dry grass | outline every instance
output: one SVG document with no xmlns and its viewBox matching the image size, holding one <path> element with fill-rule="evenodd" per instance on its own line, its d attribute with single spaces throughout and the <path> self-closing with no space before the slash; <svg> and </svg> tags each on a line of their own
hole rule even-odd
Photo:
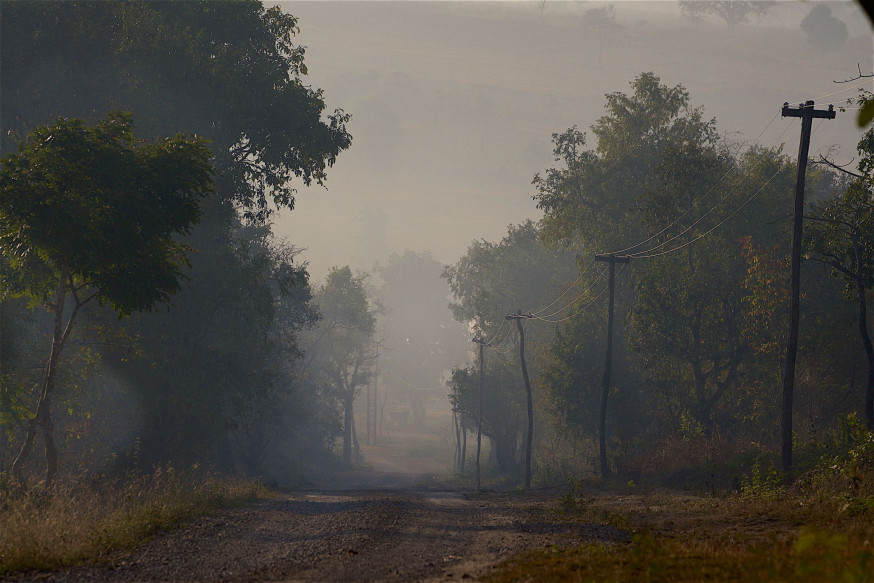
<svg viewBox="0 0 874 583">
<path fill-rule="evenodd" d="M 874 433 L 851 427 L 853 433 L 843 454 L 823 458 L 818 467 L 787 488 L 774 471 L 754 464 L 736 494 L 702 497 L 679 493 L 609 495 L 585 490 L 584 484 L 572 483 L 567 493 L 552 505 L 558 520 L 608 524 L 627 530 L 631 541 L 623 544 L 596 544 L 536 551 L 506 562 L 484 580 L 493 583 L 504 583 L 512 581 L 685 582 L 701 581 L 874 582 Z"/>
<path fill-rule="evenodd" d="M 171 528 L 192 517 L 205 514 L 220 508 L 267 496 L 270 492 L 254 481 L 219 476 L 194 470 L 183 474 L 170 468 L 162 468 L 149 475 L 109 484 L 78 482 L 60 483 L 48 489 L 38 487 L 23 491 L 0 483 L 0 574 L 27 569 L 50 569 L 85 561 L 106 559 L 147 539 L 158 530 Z"/>
<path fill-rule="evenodd" d="M 557 547 L 536 551 L 511 560 L 484 580 L 493 583 L 517 581 L 679 582 L 708 581 L 840 581 L 851 582 L 874 581 L 874 528 L 870 516 L 859 515 L 851 516 L 833 507 L 807 507 L 788 499 L 771 502 L 753 502 L 736 498 L 695 498 L 674 494 L 660 496 L 632 497 L 595 497 L 574 513 L 573 520 L 610 524 L 628 529 L 632 535 L 630 543 L 604 545 L 592 544 L 568 548 Z"/>
</svg>

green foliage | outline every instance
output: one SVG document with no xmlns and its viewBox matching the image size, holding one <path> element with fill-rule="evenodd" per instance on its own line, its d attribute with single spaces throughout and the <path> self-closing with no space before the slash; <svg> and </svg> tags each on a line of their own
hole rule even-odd
<svg viewBox="0 0 874 583">
<path fill-rule="evenodd" d="M 141 130 L 147 135 L 169 135 L 183 128 L 211 141 L 220 178 L 217 189 L 221 198 L 239 203 L 249 218 L 265 219 L 273 206 L 293 208 L 295 180 L 322 185 L 328 168 L 352 141 L 345 126 L 350 116 L 338 110 L 323 118 L 325 107 L 322 92 L 307 85 L 302 78 L 307 73 L 303 47 L 294 44 L 298 21 L 277 7 L 267 8 L 255 0 L 195 2 L 14 2 L 3 0 L 2 51 L 3 150 L 10 149 L 9 137 L 23 134 L 57 116 L 95 119 L 111 109 L 120 108 L 137 112 Z"/>
<path fill-rule="evenodd" d="M 595 150 L 584 150 L 586 136 L 574 126 L 562 134 L 553 134 L 555 160 L 563 166 L 547 170 L 544 175 L 536 175 L 533 181 L 538 193 L 533 197 L 544 212 L 543 233 L 548 241 L 580 243 L 600 250 L 620 248 L 640 235 L 641 207 L 637 200 L 652 181 L 665 146 L 669 144 L 711 144 L 716 138 L 715 121 L 704 121 L 702 109 L 690 108 L 688 91 L 681 85 L 671 87 L 661 84 L 659 77 L 652 73 L 642 73 L 631 83 L 632 93 L 615 92 L 606 95 L 606 114 L 597 120 L 591 129 L 598 141 Z"/>
<path fill-rule="evenodd" d="M 56 291 L 62 271 L 75 279 L 71 291 L 85 286 L 94 289 L 98 299 L 124 315 L 139 310 L 152 310 L 157 303 L 165 303 L 179 288 L 179 277 L 186 262 L 184 246 L 173 237 L 187 234 L 200 217 L 200 199 L 212 191 L 211 155 L 203 140 L 178 136 L 152 144 L 136 145 L 132 130 L 132 115 L 116 111 L 93 127 L 87 127 L 83 121 L 58 119 L 54 124 L 37 128 L 15 153 L 2 158 L 0 176 L 0 252 L 5 260 L 1 262 L 0 283 L 7 293 L 27 295 L 42 303 Z"/>
<path fill-rule="evenodd" d="M 764 467 L 760 459 L 756 459 L 749 471 L 749 474 L 744 476 L 741 480 L 739 488 L 739 495 L 741 499 L 776 500 L 786 494 L 785 480 L 780 474 L 772 462 Z"/>
<path fill-rule="evenodd" d="M 361 389 L 371 378 L 377 353 L 375 341 L 377 307 L 370 301 L 366 284 L 366 274 L 354 274 L 349 266 L 334 267 L 329 271 L 324 284 L 317 289 L 314 299 L 321 315 L 318 327 L 314 328 L 304 341 L 306 355 L 302 371 L 307 385 L 331 408 L 340 409 L 343 419 L 342 434 L 334 424 L 329 444 L 337 434 L 343 435 L 343 459 L 346 465 L 352 464 L 354 448 L 356 457 L 358 453 L 357 436 L 354 427 L 353 404 Z"/>
<path fill-rule="evenodd" d="M 456 264 L 448 266 L 442 275 L 448 282 L 455 299 L 450 305 L 456 320 L 465 324 L 473 324 L 476 333 L 487 338 L 495 336 L 506 324 L 505 315 L 518 309 L 533 310 L 548 304 L 551 298 L 549 293 L 563 288 L 572 279 L 573 255 L 565 250 L 552 250 L 541 243 L 539 226 L 529 220 L 519 225 L 509 226 L 507 235 L 499 242 L 474 241 Z"/>
<path fill-rule="evenodd" d="M 509 472 L 515 468 L 515 453 L 526 409 L 526 397 L 519 364 L 518 350 L 512 350 L 517 345 L 518 331 L 504 316 L 517 310 L 538 310 L 544 319 L 560 318 L 569 301 L 550 306 L 551 300 L 565 290 L 573 276 L 574 256 L 566 249 L 551 249 L 541 244 L 539 227 L 530 220 L 522 224 L 509 227 L 507 235 L 499 242 L 475 241 L 457 263 L 446 268 L 442 276 L 448 281 L 455 300 L 450 306 L 456 320 L 470 327 L 476 335 L 492 343 L 485 353 L 486 379 L 484 393 L 483 432 L 491 438 L 500 471 Z M 463 426 L 475 429 L 478 409 L 479 374 L 476 366 L 457 367 L 448 383 L 454 407 L 463 417 Z M 526 326 L 526 343 L 532 347 L 548 341 L 553 331 L 532 321 Z M 530 375 L 535 377 L 539 368 L 536 357 L 529 365 Z"/>
<path fill-rule="evenodd" d="M 498 359 L 490 351 L 486 357 L 486 367 L 484 376 L 482 400 L 482 429 L 483 435 L 490 439 L 499 471 L 505 474 L 516 471 L 516 456 L 517 446 L 523 431 L 525 420 L 525 396 L 521 381 L 517 362 L 507 359 Z M 462 427 L 470 431 L 476 431 L 479 412 L 479 370 L 477 365 L 464 368 L 454 368 L 447 383 L 449 390 L 449 398 L 454 410 L 461 418 Z"/>
<path fill-rule="evenodd" d="M 322 92 L 305 82 L 304 48 L 296 44 L 297 19 L 256 1 L 214 2 L 3 2 L 0 24 L 3 119 L 2 150 L 7 153 L 33 128 L 61 117 L 97 122 L 112 109 L 136 111 L 137 136 L 173 135 L 184 129 L 186 142 L 209 145 L 202 150 L 216 169 L 215 196 L 204 202 L 204 222 L 186 234 L 172 237 L 180 274 L 190 261 L 190 280 L 179 282 L 168 309 L 119 321 L 106 309 L 85 311 L 61 372 L 65 375 L 56 402 L 65 413 L 55 418 L 69 467 L 117 471 L 171 461 L 181 465 L 210 458 L 216 465 L 293 483 L 312 456 L 324 455 L 326 435 L 336 435 L 335 403 L 306 384 L 298 335 L 317 320 L 305 264 L 296 262 L 294 247 L 274 240 L 264 222 L 273 208 L 292 208 L 295 184 L 323 184 L 327 170 L 351 141 L 345 126 L 350 117 L 341 111 L 327 112 Z M 9 437 L 19 439 L 32 388 L 42 366 L 33 360 L 30 339 L 50 336 L 51 321 L 40 318 L 16 324 L 13 359 L 0 358 L 1 411 Z M 163 199 L 146 210 L 134 204 L 118 208 L 149 221 Z M 123 255 L 135 237 L 118 247 L 96 247 L 92 254 Z M 3 300 L 0 308 L 22 318 L 17 300 Z M 1 447 L 0 464 L 6 465 L 10 448 Z M 150 140 L 136 149 L 157 148 L 161 142 Z M 125 185 L 134 195 L 144 180 Z M 255 221 L 244 227 L 239 214 Z M 96 214 L 108 223 L 119 217 Z M 130 293 L 141 295 L 135 281 Z"/>
</svg>

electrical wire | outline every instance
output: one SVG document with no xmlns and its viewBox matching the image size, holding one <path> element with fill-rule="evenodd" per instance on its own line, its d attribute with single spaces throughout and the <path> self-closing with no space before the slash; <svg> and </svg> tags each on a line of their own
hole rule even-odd
<svg viewBox="0 0 874 583">
<path fill-rule="evenodd" d="M 737 208 L 725 218 L 710 229 L 697 237 L 683 244 L 668 250 L 662 252 L 646 255 L 631 255 L 636 259 L 650 258 L 665 255 L 683 248 L 703 238 L 711 233 L 734 216 L 759 194 L 784 168 L 781 167 L 751 196 L 747 199 Z M 818 124 L 811 130 L 811 136 L 815 134 L 825 119 L 820 117 Z"/>
<path fill-rule="evenodd" d="M 551 307 L 567 294 L 582 278 L 584 273 L 594 264 L 595 260 L 594 255 L 593 258 L 587 266 L 581 270 L 576 278 L 568 287 L 562 294 L 555 299 L 549 304 L 538 310 L 531 313 L 535 314 L 539 314 L 543 312 Z"/>
<path fill-rule="evenodd" d="M 543 320 L 556 316 L 573 306 L 586 295 L 590 294 L 593 286 L 604 277 L 604 275 L 608 268 L 605 264 L 601 269 L 601 271 L 595 278 L 586 288 L 584 291 L 577 296 L 569 303 L 562 308 L 553 312 L 541 316 L 541 314 L 532 314 L 535 318 Z"/>
<path fill-rule="evenodd" d="M 841 93 L 847 91 L 860 88 L 864 86 L 873 83 L 870 81 L 866 81 L 854 86 L 850 86 L 828 94 L 822 95 L 813 99 L 815 101 Z"/>
<path fill-rule="evenodd" d="M 755 193 L 746 200 L 737 208 L 725 218 L 710 229 L 697 237 L 686 242 L 678 246 L 661 252 L 643 255 L 630 255 L 635 259 L 640 259 L 656 257 L 668 254 L 683 248 L 703 238 L 711 233 L 734 216 L 760 193 L 784 168 L 780 167 Z"/>
<path fill-rule="evenodd" d="M 596 302 L 604 293 L 609 287 L 609 283 L 607 283 L 596 296 L 581 308 L 575 312 L 563 318 L 554 320 L 542 317 L 534 317 L 538 320 L 550 323 L 558 323 L 566 321 L 584 312 Z M 624 263 L 616 273 L 618 275 L 627 266 Z"/>
<path fill-rule="evenodd" d="M 652 252 L 668 244 L 689 232 L 721 204 L 735 193 L 744 179 L 760 165 L 765 158 L 765 154 L 763 154 L 756 163 L 747 169 L 739 178 L 734 188 L 731 189 L 711 207 L 703 214 L 683 230 L 671 237 L 650 248 L 628 254 L 635 257 Z M 783 131 L 768 150 L 771 150 L 781 140 L 793 123 L 790 119 Z M 677 222 L 675 221 L 671 226 Z"/>
<path fill-rule="evenodd" d="M 714 190 L 737 165 L 736 159 L 717 182 L 713 184 L 707 192 L 696 200 L 691 207 L 667 226 L 657 233 L 638 243 L 625 248 L 609 253 L 616 255 L 622 254 L 641 246 L 653 240 L 670 229 L 686 216 L 708 197 L 710 193 Z M 780 114 L 778 111 L 768 123 L 753 142 L 755 144 L 770 127 Z"/>
<path fill-rule="evenodd" d="M 518 334 L 515 335 L 513 343 L 509 347 L 505 349 L 499 349 L 492 347 L 491 349 L 496 352 L 503 355 L 507 354 L 515 348 L 518 344 L 520 338 Z"/>
</svg>

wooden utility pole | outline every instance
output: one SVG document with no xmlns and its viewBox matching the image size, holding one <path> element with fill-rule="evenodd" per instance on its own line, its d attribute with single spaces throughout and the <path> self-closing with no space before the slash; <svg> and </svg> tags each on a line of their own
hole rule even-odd
<svg viewBox="0 0 874 583">
<path fill-rule="evenodd" d="M 834 119 L 836 114 L 831 104 L 827 110 L 814 110 L 814 102 L 809 100 L 797 108 L 790 108 L 788 102 L 783 104 L 782 117 L 800 117 L 802 121 L 794 204 L 793 231 L 791 245 L 790 308 L 790 318 L 783 381 L 782 408 L 782 464 L 787 480 L 791 479 L 792 459 L 792 426 L 794 385 L 800 311 L 800 277 L 805 178 L 812 124 L 813 118 Z"/>
<path fill-rule="evenodd" d="M 526 440 L 526 459 L 525 482 L 525 488 L 530 490 L 531 480 L 531 460 L 533 437 L 533 400 L 528 372 L 525 359 L 524 329 L 522 325 L 522 319 L 533 318 L 532 314 L 522 314 L 520 309 L 516 314 L 508 315 L 504 317 L 508 320 L 515 320 L 520 337 L 520 360 L 524 383 L 526 388 L 528 424 Z"/>
<path fill-rule="evenodd" d="M 599 436 L 600 462 L 602 478 L 610 478 L 611 472 L 607 459 L 606 446 L 606 415 L 611 377 L 614 310 L 615 282 L 615 263 L 628 264 L 631 258 L 627 256 L 618 257 L 612 254 L 606 255 L 596 255 L 595 260 L 609 262 L 609 292 L 606 355 L 599 423 Z"/>
<path fill-rule="evenodd" d="M 483 409 L 484 368 L 484 348 L 488 343 L 484 340 L 480 338 L 474 338 L 473 342 L 479 345 L 479 369 L 480 377 L 478 401 L 477 438 L 476 463 L 476 487 L 479 491 L 481 483 L 480 476 L 481 431 L 482 427 Z"/>
</svg>

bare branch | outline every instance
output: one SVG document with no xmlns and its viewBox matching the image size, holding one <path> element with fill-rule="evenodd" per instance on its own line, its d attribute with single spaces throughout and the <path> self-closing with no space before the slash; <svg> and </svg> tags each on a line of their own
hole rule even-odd
<svg viewBox="0 0 874 583">
<path fill-rule="evenodd" d="M 868 74 L 863 74 L 861 71 L 861 67 L 859 63 L 857 63 L 859 74 L 856 76 L 846 80 L 840 81 L 833 80 L 833 83 L 847 83 L 855 81 L 863 78 L 867 78 L 874 77 L 874 73 Z"/>
<path fill-rule="evenodd" d="M 842 172 L 863 180 L 867 177 L 848 170 L 844 167 L 847 166 L 853 162 L 855 158 L 846 164 L 842 166 L 830 161 L 821 154 L 819 154 L 820 160 L 811 162 L 814 164 L 823 164 L 831 167 Z"/>
</svg>

